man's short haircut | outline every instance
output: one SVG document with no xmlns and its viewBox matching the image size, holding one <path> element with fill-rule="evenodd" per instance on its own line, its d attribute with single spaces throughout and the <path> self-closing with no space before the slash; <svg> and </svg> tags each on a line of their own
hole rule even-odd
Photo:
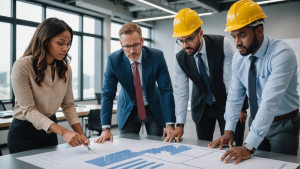
<svg viewBox="0 0 300 169">
<path fill-rule="evenodd" d="M 139 34 L 142 39 L 142 31 L 139 25 L 134 23 L 128 23 L 124 24 L 120 29 L 119 32 L 119 36 L 121 39 L 121 35 L 124 34 L 129 34 L 135 31 Z"/>
<path fill-rule="evenodd" d="M 197 33 L 201 30 L 201 26 L 197 28 L 194 32 Z"/>
</svg>

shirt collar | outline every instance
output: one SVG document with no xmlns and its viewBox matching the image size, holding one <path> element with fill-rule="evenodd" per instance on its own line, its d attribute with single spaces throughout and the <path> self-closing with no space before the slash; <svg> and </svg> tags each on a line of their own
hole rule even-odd
<svg viewBox="0 0 300 169">
<path fill-rule="evenodd" d="M 204 38 L 202 36 L 202 43 L 203 41 L 202 47 L 200 51 L 196 53 L 195 53 L 194 57 L 197 57 L 197 54 L 199 53 L 203 54 L 200 56 L 205 55 L 206 55 L 206 46 Z"/>
<path fill-rule="evenodd" d="M 257 58 L 261 58 L 265 55 L 268 45 L 268 39 L 265 35 L 264 38 L 263 42 L 258 50 L 254 55 L 250 54 L 247 56 L 249 60 L 250 56 L 256 56 Z"/>
<path fill-rule="evenodd" d="M 142 64 L 142 51 L 139 58 L 137 61 L 135 61 L 136 62 L 139 62 L 137 63 Z M 131 66 L 134 62 L 134 61 L 133 61 L 131 60 L 127 57 L 130 62 Z"/>
</svg>

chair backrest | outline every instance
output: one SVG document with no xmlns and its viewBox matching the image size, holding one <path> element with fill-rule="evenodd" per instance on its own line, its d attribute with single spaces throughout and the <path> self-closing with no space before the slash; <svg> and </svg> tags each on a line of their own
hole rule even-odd
<svg viewBox="0 0 300 169">
<path fill-rule="evenodd" d="M 0 111 L 6 111 L 6 109 L 2 101 L 0 99 Z"/>
<path fill-rule="evenodd" d="M 95 93 L 97 101 L 97 104 L 101 105 L 101 93 Z"/>
<path fill-rule="evenodd" d="M 12 106 L 12 110 L 14 110 L 15 104 L 15 99 L 11 99 Z"/>
<path fill-rule="evenodd" d="M 101 132 L 102 130 L 101 121 L 100 117 L 101 111 L 100 109 L 91 109 L 89 114 L 88 117 L 88 129 L 91 130 L 95 130 Z"/>
</svg>

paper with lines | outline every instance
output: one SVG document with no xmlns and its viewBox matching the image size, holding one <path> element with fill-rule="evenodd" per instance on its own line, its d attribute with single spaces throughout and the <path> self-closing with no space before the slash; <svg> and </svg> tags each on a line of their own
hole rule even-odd
<svg viewBox="0 0 300 169">
<path fill-rule="evenodd" d="M 69 148 L 35 155 L 16 158 L 18 159 L 42 168 L 51 169 L 49 168 L 61 169 L 70 168 L 75 169 L 79 168 L 98 169 L 104 168 L 108 169 L 178 169 L 229 169 L 237 169 L 241 168 L 246 169 L 261 169 L 293 169 L 298 168 L 299 164 L 267 159 L 263 158 L 253 157 L 251 159 L 243 161 L 239 164 L 235 165 L 231 162 L 228 164 L 224 164 L 219 160 L 225 151 L 184 144 L 172 143 L 165 143 L 160 141 L 146 140 L 134 140 L 122 138 L 118 139 L 115 139 L 113 143 L 107 142 L 104 144 L 99 144 L 91 143 L 90 147 L 94 150 L 96 154 L 92 153 L 86 147 L 80 146 L 82 147 Z"/>
</svg>

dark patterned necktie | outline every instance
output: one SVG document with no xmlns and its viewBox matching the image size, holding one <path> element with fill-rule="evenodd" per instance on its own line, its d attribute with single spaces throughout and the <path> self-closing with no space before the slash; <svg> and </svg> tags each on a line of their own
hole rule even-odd
<svg viewBox="0 0 300 169">
<path fill-rule="evenodd" d="M 208 105 L 212 105 L 213 101 L 212 93 L 210 87 L 209 78 L 207 74 L 204 62 L 202 58 L 201 57 L 201 53 L 199 53 L 197 54 L 198 60 L 198 65 L 200 72 L 200 74 L 205 84 L 206 88 L 206 102 Z"/>
<path fill-rule="evenodd" d="M 256 56 L 250 56 L 250 65 L 248 75 L 248 80 L 249 98 L 251 113 L 251 117 L 254 121 L 254 119 L 258 110 L 257 98 L 256 91 L 256 73 L 255 64 L 254 64 L 257 58 Z"/>
</svg>

